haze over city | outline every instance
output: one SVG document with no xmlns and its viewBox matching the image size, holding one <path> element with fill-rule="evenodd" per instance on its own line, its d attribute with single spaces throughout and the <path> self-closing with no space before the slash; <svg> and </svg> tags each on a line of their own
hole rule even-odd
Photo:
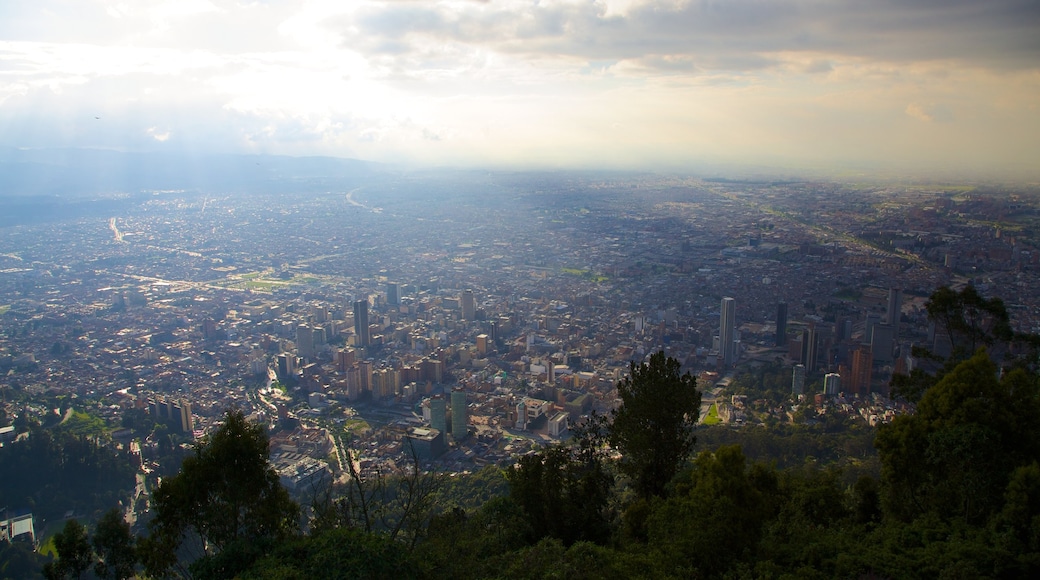
<svg viewBox="0 0 1040 580">
<path fill-rule="evenodd" d="M 882 2 L 820 1 L 646 2 L 635 0 L 584 2 L 298 2 L 13 0 L 0 8 L 0 146 L 27 148 L 81 147 L 139 151 L 178 151 L 337 156 L 394 164 L 513 167 L 568 167 L 679 170 L 708 166 L 759 166 L 787 170 L 888 171 L 910 174 L 976 174 L 1004 179 L 1036 178 L 1035 158 L 1040 146 L 1040 6 L 1024 1 Z"/>
</svg>

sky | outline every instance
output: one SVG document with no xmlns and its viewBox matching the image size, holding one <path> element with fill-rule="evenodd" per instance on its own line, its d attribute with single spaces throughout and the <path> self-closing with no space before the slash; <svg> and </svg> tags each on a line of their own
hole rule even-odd
<svg viewBox="0 0 1040 580">
<path fill-rule="evenodd" d="M 820 169 L 972 173 L 1040 179 L 1040 3 L 1035 0 L 639 0 L 449 1 L 1 0 L 0 5 L 0 147 L 91 147 L 123 150 L 325 155 L 418 166 L 603 168 L 673 170 L 708 164 Z"/>
</svg>

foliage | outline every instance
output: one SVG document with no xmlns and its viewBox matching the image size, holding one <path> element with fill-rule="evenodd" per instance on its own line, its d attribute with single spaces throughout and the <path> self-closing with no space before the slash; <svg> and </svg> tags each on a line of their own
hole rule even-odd
<svg viewBox="0 0 1040 580">
<path fill-rule="evenodd" d="M 402 544 L 393 541 L 384 536 L 346 528 L 338 528 L 324 531 L 312 536 L 297 538 L 278 546 L 238 576 L 247 580 L 277 579 L 282 580 L 321 578 L 330 580 L 363 578 L 397 580 L 419 577 L 419 569 Z"/>
<path fill-rule="evenodd" d="M 971 523 L 980 524 L 1003 504 L 1003 496 L 1013 471 L 1040 458 L 1040 405 L 1036 377 L 1017 369 L 997 379 L 997 367 L 982 348 L 974 357 L 961 363 L 924 394 L 915 414 L 901 416 L 879 430 L 876 444 L 881 456 L 886 505 L 890 513 L 906 522 L 929 512 L 946 517 L 960 517 Z"/>
<path fill-rule="evenodd" d="M 135 538 L 131 533 L 130 526 L 124 519 L 122 514 L 118 508 L 113 508 L 104 514 L 97 524 L 91 541 L 98 559 L 94 567 L 95 574 L 102 578 L 111 578 L 115 580 L 123 580 L 134 576 L 137 559 L 135 551 Z"/>
<path fill-rule="evenodd" d="M 90 514 L 114 505 L 134 487 L 134 468 L 128 457 L 119 455 L 89 438 L 78 437 L 66 432 L 54 432 L 35 426 L 27 438 L 7 444 L 0 449 L 0 472 L 19 476 L 0 478 L 0 504 L 15 508 L 30 508 L 38 518 L 50 521 L 60 520 L 67 511 Z"/>
<path fill-rule="evenodd" d="M 299 507 L 291 499 L 268 461 L 268 439 L 261 425 L 249 423 L 240 411 L 229 411 L 221 427 L 195 447 L 194 454 L 184 461 L 180 473 L 163 481 L 153 494 L 154 519 L 149 524 L 149 536 L 141 540 L 142 559 L 149 575 L 161 576 L 174 566 L 182 570 L 191 562 L 178 559 L 178 548 L 188 552 L 192 560 L 218 553 L 233 546 L 286 538 L 292 535 L 298 527 Z M 183 546 L 185 539 L 192 543 Z"/>
<path fill-rule="evenodd" d="M 68 519 L 62 530 L 54 536 L 54 543 L 57 554 L 57 560 L 46 564 L 44 568 L 44 574 L 49 580 L 53 580 L 70 577 L 79 579 L 93 563 L 94 558 L 88 538 L 86 528 L 75 519 Z"/>
<path fill-rule="evenodd" d="M 651 355 L 650 361 L 638 365 L 634 362 L 630 363 L 630 375 L 617 384 L 621 406 L 612 413 L 609 434 L 610 443 L 622 454 L 618 468 L 632 479 L 633 487 L 640 496 L 646 498 L 663 495 L 665 486 L 679 470 L 692 451 L 695 440 L 693 428 L 699 416 L 700 394 L 696 387 L 695 380 L 689 373 L 680 374 L 680 363 L 661 352 Z"/>
<path fill-rule="evenodd" d="M 608 502 L 613 479 L 607 472 L 603 461 L 598 458 L 584 461 L 576 450 L 557 445 L 548 447 L 539 453 L 522 457 L 517 466 L 507 472 L 510 488 L 510 497 L 520 506 L 530 527 L 532 541 L 547 537 L 559 539 L 567 546 L 579 541 L 606 542 L 610 536 Z"/>
</svg>

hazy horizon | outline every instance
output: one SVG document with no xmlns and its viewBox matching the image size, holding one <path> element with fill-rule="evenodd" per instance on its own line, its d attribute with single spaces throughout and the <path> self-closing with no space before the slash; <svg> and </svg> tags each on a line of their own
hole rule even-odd
<svg viewBox="0 0 1040 580">
<path fill-rule="evenodd" d="M 1040 139 L 1040 6 L 1026 1 L 878 2 L 824 1 L 643 2 L 639 0 L 518 2 L 294 2 L 13 0 L 0 9 L 0 147 L 37 148 L 74 147 L 142 151 L 328 156 L 421 167 L 569 168 L 680 171 L 708 167 L 754 167 L 812 172 L 875 171 L 889 173 L 1038 179 Z"/>
</svg>

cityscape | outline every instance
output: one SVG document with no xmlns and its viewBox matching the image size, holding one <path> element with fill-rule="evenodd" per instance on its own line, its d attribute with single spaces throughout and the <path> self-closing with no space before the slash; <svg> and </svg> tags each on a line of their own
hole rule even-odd
<svg viewBox="0 0 1040 580">
<path fill-rule="evenodd" d="M 454 473 L 511 465 L 520 455 L 569 436 L 568 428 L 592 412 L 607 413 L 617 405 L 616 384 L 631 363 L 660 350 L 680 361 L 704 392 L 701 414 L 738 426 L 792 421 L 800 407 L 852 417 L 874 426 L 910 409 L 888 397 L 890 376 L 914 368 L 913 345 L 948 354 L 949 340 L 930 323 L 923 305 L 940 285 L 1000 293 L 1018 330 L 1035 333 L 1040 325 L 1040 303 L 1034 293 L 1040 260 L 1032 228 L 1038 208 L 1034 190 L 913 184 L 849 185 L 835 182 L 705 179 L 634 174 L 429 172 L 382 175 L 349 190 L 256 195 L 161 190 L 124 199 L 119 215 L 31 223 L 7 228 L 1 255 L 7 417 L 27 411 L 43 421 L 56 395 L 116 426 L 128 409 L 145 409 L 154 420 L 169 420 L 187 443 L 205 435 L 231 407 L 271 427 L 278 470 L 289 489 L 302 490 L 317 477 L 345 476 L 346 436 L 365 469 L 397 470 L 414 447 L 428 466 Z M 726 391 L 741 367 L 780 363 L 792 379 L 788 400 L 771 405 Z"/>
<path fill-rule="evenodd" d="M 553 578 L 1016 578 L 1040 575 L 1040 11 L 1021 0 L 861 3 L 848 0 L 520 0 L 474 1 L 9 0 L 0 11 L 0 579 Z"/>
</svg>

